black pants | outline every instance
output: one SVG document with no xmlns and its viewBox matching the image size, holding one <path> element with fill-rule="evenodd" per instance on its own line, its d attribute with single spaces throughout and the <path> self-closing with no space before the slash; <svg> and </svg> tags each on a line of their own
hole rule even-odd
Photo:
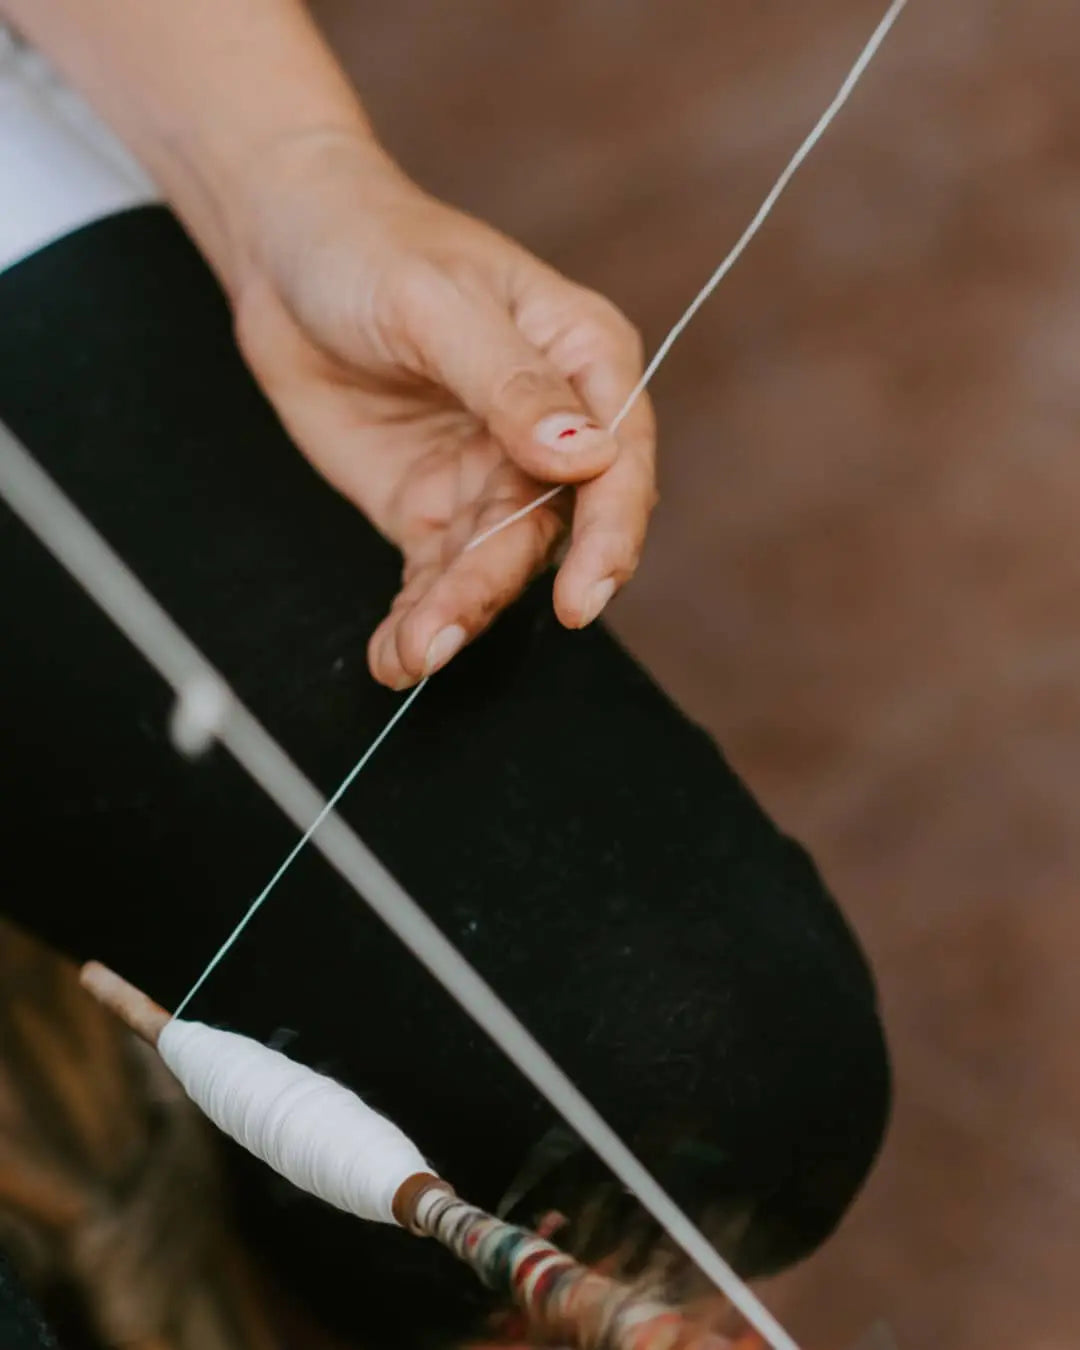
<svg viewBox="0 0 1080 1350">
<path fill-rule="evenodd" d="M 717 753 L 601 628 L 570 635 L 553 620 L 545 581 L 428 689 L 344 802 L 343 814 L 601 1108 L 696 1214 L 715 1204 L 749 1219 L 733 1257 L 750 1272 L 784 1264 L 812 1249 L 837 1223 L 876 1154 L 887 1113 L 888 1072 L 871 979 L 850 934 L 804 853 L 771 825 Z M 317 782 L 329 791 L 396 705 L 365 673 L 365 640 L 395 592 L 396 553 L 316 476 L 290 444 L 237 357 L 226 309 L 212 279 L 167 212 L 150 207 L 84 229 L 0 276 L 0 413 Z M 99 956 L 167 1004 L 177 999 L 296 838 L 292 829 L 223 754 L 192 767 L 166 742 L 167 693 L 142 662 L 14 519 L 0 511 L 1 902 L 11 915 L 78 957 Z M 469 1199 L 494 1204 L 553 1119 L 548 1108 L 311 850 L 287 877 L 190 1013 L 264 1038 L 286 1036 L 291 1054 L 333 1072 L 395 1118 Z M 470 1283 L 427 1244 L 331 1214 L 256 1169 L 240 1167 L 245 1208 L 294 1280 L 326 1301 L 337 1288 L 371 1337 L 384 1310 L 399 1344 L 414 1319 L 439 1323 L 468 1304 Z M 581 1157 L 562 1166 L 564 1204 L 603 1174 Z"/>
</svg>

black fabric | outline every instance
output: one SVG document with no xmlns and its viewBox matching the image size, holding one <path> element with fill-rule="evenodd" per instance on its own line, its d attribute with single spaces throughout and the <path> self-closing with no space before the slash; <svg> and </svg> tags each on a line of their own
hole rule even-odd
<svg viewBox="0 0 1080 1350">
<path fill-rule="evenodd" d="M 31 1302 L 2 1253 L 0 1253 L 0 1347 L 4 1350 L 58 1350 L 57 1343 L 42 1319 L 40 1312 Z"/>
<path fill-rule="evenodd" d="M 714 1199 L 746 1204 L 753 1219 L 738 1257 L 748 1269 L 781 1265 L 816 1246 L 840 1218 L 876 1153 L 885 1123 L 890 1079 L 871 979 L 854 941 L 803 851 L 775 830 L 702 732 L 689 724 L 602 627 L 570 635 L 553 620 L 547 579 L 427 690 L 345 800 L 344 815 L 619 1129 L 634 1138 L 667 1121 L 710 1160 L 698 1167 L 663 1151 L 653 1161 L 695 1212 Z M 167 212 L 147 207 L 87 228 L 0 276 L 0 413 L 320 786 L 335 786 L 397 703 L 365 674 L 365 641 L 395 591 L 396 553 L 305 465 L 242 366 L 217 286 Z M 294 841 L 294 832 L 221 752 L 191 767 L 166 742 L 167 694 L 135 653 L 7 512 L 0 512 L 2 902 L 12 915 L 76 955 L 103 958 L 166 1004 L 176 1000 Z M 291 1054 L 337 1074 L 398 1120 L 464 1195 L 493 1204 L 552 1119 L 549 1109 L 311 851 L 294 868 L 190 1012 L 262 1038 L 283 1037 Z M 351 1306 L 372 1343 L 382 1319 L 396 1344 L 469 1310 L 471 1282 L 428 1244 L 332 1215 L 257 1170 L 238 1164 L 244 1209 L 295 1285 L 347 1319 Z"/>
</svg>

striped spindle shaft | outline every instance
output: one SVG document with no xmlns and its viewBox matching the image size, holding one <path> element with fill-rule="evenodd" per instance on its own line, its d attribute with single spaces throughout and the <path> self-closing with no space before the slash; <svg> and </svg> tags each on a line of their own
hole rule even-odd
<svg viewBox="0 0 1080 1350">
<path fill-rule="evenodd" d="M 461 1200 L 445 1189 L 430 1187 L 416 1196 L 410 1225 L 416 1231 L 435 1238 L 473 1268 L 487 1286 L 510 1295 L 523 1313 L 532 1331 L 547 1342 L 574 1345 L 580 1350 L 731 1350 L 728 1339 L 695 1325 L 670 1307 L 642 1297 L 616 1281 L 585 1268 L 550 1243 L 532 1233 L 498 1219 Z"/>
</svg>

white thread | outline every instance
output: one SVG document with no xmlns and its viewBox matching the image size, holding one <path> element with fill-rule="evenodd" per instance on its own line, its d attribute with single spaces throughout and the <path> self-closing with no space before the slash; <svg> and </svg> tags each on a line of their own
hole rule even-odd
<svg viewBox="0 0 1080 1350">
<path fill-rule="evenodd" d="M 399 1187 L 412 1175 L 432 1171 L 423 1156 L 399 1128 L 338 1083 L 246 1037 L 175 1018 L 168 1023 L 157 1042 L 160 1055 L 191 1098 L 219 1128 L 293 1184 L 340 1209 L 367 1220 L 396 1224 L 392 1204 Z"/>
<path fill-rule="evenodd" d="M 312 841 L 316 847 L 548 1101 L 700 1270 L 775 1350 L 799 1350 L 795 1342 L 515 1016 L 307 780 L 244 706 L 235 702 L 219 731 L 221 741 L 251 776 Z M 180 692 L 193 669 L 221 678 L 120 559 L 10 433 L 0 425 L 0 494 L 159 672 Z M 829 109 L 790 163 L 753 224 L 665 340 L 624 409 L 623 416 L 694 314 L 740 255 L 803 160 L 839 110 L 908 0 L 894 0 Z M 518 519 L 557 493 L 555 489 L 509 519 Z M 320 834 L 304 823 L 314 817 L 324 825 Z"/>
<path fill-rule="evenodd" d="M 471 539 L 463 551 L 469 552 L 515 523 L 524 518 L 564 490 L 564 485 L 560 484 L 550 489 L 534 500 Z"/>
<path fill-rule="evenodd" d="M 318 813 L 260 893 L 251 904 L 175 1009 L 174 1016 L 180 1016 L 244 931 L 295 859 L 304 848 L 422 691 L 429 679 L 424 678 L 399 705 L 394 713 Z"/>
</svg>

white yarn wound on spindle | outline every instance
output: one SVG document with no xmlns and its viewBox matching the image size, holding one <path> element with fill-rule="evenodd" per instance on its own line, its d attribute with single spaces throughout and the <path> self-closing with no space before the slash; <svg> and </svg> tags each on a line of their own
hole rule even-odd
<svg viewBox="0 0 1080 1350">
<path fill-rule="evenodd" d="M 175 1017 L 160 1034 L 158 1052 L 194 1102 L 221 1130 L 298 1187 L 345 1211 L 364 1219 L 397 1224 L 391 1205 L 401 1184 L 411 1176 L 432 1170 L 416 1147 L 400 1129 L 340 1084 L 246 1037 Z"/>
</svg>

